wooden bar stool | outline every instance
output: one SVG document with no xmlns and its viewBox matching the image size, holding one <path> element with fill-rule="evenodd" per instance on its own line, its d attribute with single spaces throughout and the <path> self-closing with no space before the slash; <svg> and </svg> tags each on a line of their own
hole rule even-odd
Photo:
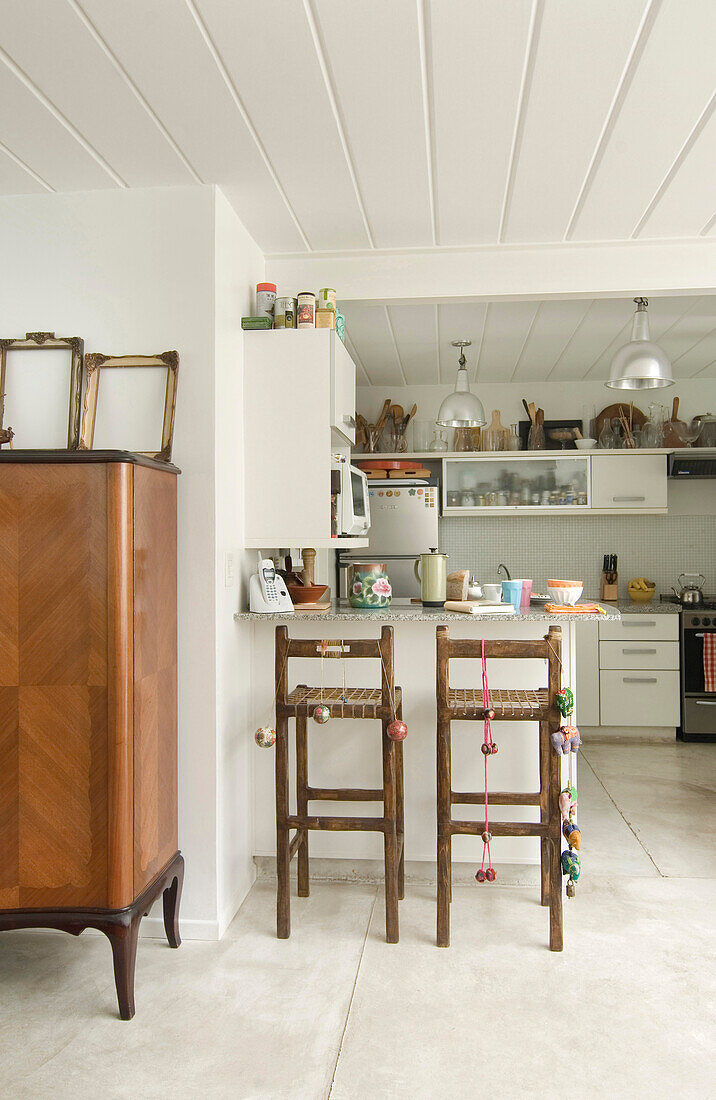
<svg viewBox="0 0 716 1100">
<path fill-rule="evenodd" d="M 561 951 L 563 946 L 561 865 L 560 759 L 550 746 L 550 733 L 560 727 L 560 716 L 554 699 L 560 687 L 561 629 L 552 626 L 541 641 L 484 641 L 485 658 L 530 659 L 542 658 L 547 661 L 547 686 L 539 689 L 490 689 L 489 704 L 494 714 L 492 721 L 527 721 L 539 723 L 539 790 L 534 793 L 510 792 L 488 792 L 488 805 L 515 805 L 540 807 L 540 822 L 490 822 L 489 831 L 493 836 L 539 836 L 541 844 L 541 904 L 550 908 L 550 950 Z M 482 689 L 457 689 L 449 686 L 449 661 L 456 658 L 482 659 L 482 640 L 451 640 L 447 626 L 439 626 L 437 632 L 437 944 L 443 948 L 450 945 L 451 864 L 452 836 L 458 834 L 482 835 L 485 822 L 452 819 L 452 805 L 484 804 L 484 792 L 457 792 L 452 790 L 451 767 L 451 721 L 458 720 L 484 722 L 485 708 Z"/>
<path fill-rule="evenodd" d="M 391 740 L 387 731 L 392 719 L 402 719 L 402 690 L 394 684 L 393 627 L 383 626 L 379 640 L 367 639 L 349 640 L 289 639 L 287 626 L 277 626 L 275 643 L 276 753 L 277 901 L 277 938 L 288 938 L 290 934 L 290 861 L 298 852 L 298 896 L 309 897 L 309 857 L 308 836 L 310 830 L 381 831 L 384 837 L 386 917 L 386 941 L 397 944 L 399 937 L 398 901 L 404 897 L 404 787 L 402 742 Z M 307 724 L 316 707 L 322 704 L 329 706 L 332 718 L 378 719 L 382 726 L 383 789 L 319 788 L 308 783 Z M 289 657 L 318 658 L 322 656 L 347 659 L 378 658 L 381 663 L 381 688 L 325 688 L 300 685 L 288 693 L 288 661 Z M 308 812 L 308 802 L 321 801 L 383 801 L 382 817 L 345 817 L 311 816 Z M 297 813 L 291 814 L 289 808 L 289 773 L 288 726 L 290 717 L 295 719 L 296 747 Z M 291 829 L 297 830 L 290 840 Z"/>
</svg>

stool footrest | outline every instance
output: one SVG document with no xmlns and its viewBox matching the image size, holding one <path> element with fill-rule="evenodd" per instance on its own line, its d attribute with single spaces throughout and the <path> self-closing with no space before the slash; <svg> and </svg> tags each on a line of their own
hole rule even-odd
<svg viewBox="0 0 716 1100">
<path fill-rule="evenodd" d="M 384 818 L 307 816 L 289 815 L 285 823 L 288 828 L 293 829 L 323 830 L 336 831 L 375 831 L 382 832 L 391 831 L 395 824 Z"/>
<path fill-rule="evenodd" d="M 540 806 L 540 792 L 533 793 L 521 792 L 488 792 L 488 805 L 513 805 Z M 475 804 L 484 805 L 484 793 L 476 792 L 461 792 L 451 791 L 451 803 L 459 805 Z"/>
<path fill-rule="evenodd" d="M 489 832 L 494 836 L 516 837 L 527 836 L 546 837 L 559 831 L 557 826 L 551 827 L 549 823 L 529 822 L 495 822 L 489 821 Z M 481 835 L 485 828 L 485 821 L 453 820 L 437 824 L 439 834 L 452 834 Z"/>
<path fill-rule="evenodd" d="M 381 789 L 321 788 L 308 787 L 306 792 L 308 801 L 322 800 L 329 801 L 383 801 L 385 792 Z"/>
</svg>

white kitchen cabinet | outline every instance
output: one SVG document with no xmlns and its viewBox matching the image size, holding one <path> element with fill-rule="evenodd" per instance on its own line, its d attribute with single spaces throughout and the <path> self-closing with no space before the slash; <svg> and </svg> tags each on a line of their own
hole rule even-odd
<svg viewBox="0 0 716 1100">
<path fill-rule="evenodd" d="M 244 544 L 248 547 L 366 547 L 367 539 L 331 539 L 331 454 L 339 447 L 348 452 L 351 427 L 346 418 L 355 417 L 355 367 L 347 350 L 333 330 L 275 330 L 244 332 Z"/>
<path fill-rule="evenodd" d="M 600 454 L 595 452 L 591 456 L 591 508 L 595 510 L 658 513 L 667 511 L 667 459 L 665 454 L 649 454 L 642 455 L 633 453 L 611 454 Z"/>
<path fill-rule="evenodd" d="M 651 615 L 645 612 L 632 614 L 624 613 L 620 620 L 611 620 L 599 623 L 599 635 L 600 641 L 638 642 L 658 640 L 663 641 L 678 641 L 679 633 L 679 613 L 655 614 Z"/>
<path fill-rule="evenodd" d="M 511 455 L 507 454 L 476 456 L 471 454 L 443 459 L 443 515 L 448 516 L 473 516 L 487 514 L 524 514 L 544 512 L 585 512 L 589 507 L 589 469 L 590 457 L 573 453 L 547 456 L 539 452 Z"/>
<path fill-rule="evenodd" d="M 636 641 L 600 641 L 599 652 L 600 669 L 607 670 L 679 670 L 679 648 L 677 642 L 647 640 L 640 639 Z"/>
<path fill-rule="evenodd" d="M 678 670 L 663 671 L 622 669 L 618 670 L 600 670 L 600 709 L 602 726 L 637 727 L 677 727 L 680 722 L 680 695 Z"/>
</svg>

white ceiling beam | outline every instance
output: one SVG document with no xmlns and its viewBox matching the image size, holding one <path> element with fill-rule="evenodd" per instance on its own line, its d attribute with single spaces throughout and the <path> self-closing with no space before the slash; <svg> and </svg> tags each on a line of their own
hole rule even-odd
<svg viewBox="0 0 716 1100">
<path fill-rule="evenodd" d="M 497 238 L 499 242 L 504 241 L 522 140 L 538 45 L 544 7 L 544 0 L 533 0 L 518 101 L 509 159 L 509 164 L 501 211 Z"/>
<path fill-rule="evenodd" d="M 699 237 L 686 239 L 644 240 L 604 243 L 563 242 L 543 245 L 489 245 L 471 249 L 379 250 L 358 252 L 267 255 L 265 276 L 285 286 L 328 285 L 337 287 L 339 300 L 348 301 L 457 302 L 555 298 L 633 297 L 637 294 L 715 293 L 716 289 L 716 237 Z"/>
<path fill-rule="evenodd" d="M 437 211 L 435 138 L 433 104 L 432 68 L 430 50 L 430 19 L 428 0 L 416 0 L 421 79 L 428 186 L 428 194 L 430 210 L 432 238 L 433 245 L 439 244 L 439 228 Z"/>
</svg>

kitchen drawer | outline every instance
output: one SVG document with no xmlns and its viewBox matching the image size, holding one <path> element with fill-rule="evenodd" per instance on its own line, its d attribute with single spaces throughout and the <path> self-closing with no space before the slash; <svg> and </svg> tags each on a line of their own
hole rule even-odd
<svg viewBox="0 0 716 1100">
<path fill-rule="evenodd" d="M 640 638 L 636 641 L 601 641 L 599 648 L 599 660 L 600 668 L 610 670 L 634 669 L 647 670 L 679 670 L 679 647 L 677 642 L 653 641 L 649 639 Z"/>
<path fill-rule="evenodd" d="M 658 614 L 650 615 L 646 613 L 640 614 L 624 614 L 620 620 L 612 620 L 599 623 L 599 633 L 600 641 L 642 641 L 646 640 L 677 641 L 679 636 L 679 614 Z"/>
<path fill-rule="evenodd" d="M 627 727 L 631 726 L 676 727 L 680 722 L 680 691 L 678 671 L 625 671 L 608 670 L 600 672 L 600 715 L 601 725 Z"/>
<path fill-rule="evenodd" d="M 667 511 L 667 468 L 665 455 L 642 455 L 627 453 L 622 455 L 591 455 L 591 508 L 615 511 Z"/>
</svg>

